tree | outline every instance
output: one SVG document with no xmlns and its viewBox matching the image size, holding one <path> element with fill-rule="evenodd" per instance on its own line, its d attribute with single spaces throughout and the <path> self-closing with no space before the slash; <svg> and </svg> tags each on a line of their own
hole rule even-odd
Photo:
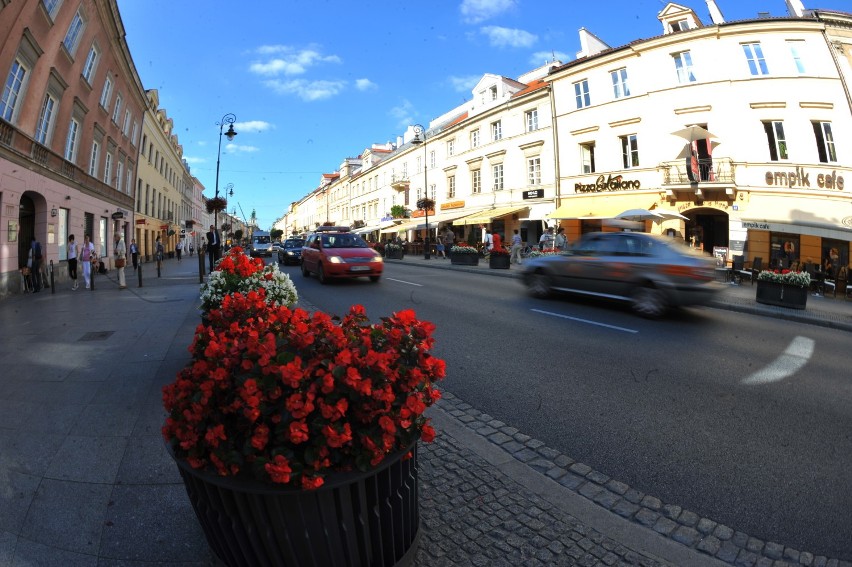
<svg viewBox="0 0 852 567">
<path fill-rule="evenodd" d="M 403 205 L 393 205 L 390 210 L 391 217 L 396 218 L 406 218 L 408 215 L 406 210 Z"/>
<path fill-rule="evenodd" d="M 272 229 L 270 232 L 271 239 L 274 240 L 280 240 L 284 232 L 283 230 L 279 229 Z"/>
<path fill-rule="evenodd" d="M 239 229 L 234 232 L 234 237 L 237 242 L 239 242 L 242 240 L 243 232 L 241 229 Z"/>
</svg>

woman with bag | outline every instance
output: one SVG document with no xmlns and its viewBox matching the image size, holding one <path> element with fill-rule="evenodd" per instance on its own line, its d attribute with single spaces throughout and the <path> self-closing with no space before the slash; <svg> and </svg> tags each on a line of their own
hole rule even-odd
<svg viewBox="0 0 852 567">
<path fill-rule="evenodd" d="M 89 289 L 91 284 L 92 263 L 98 261 L 95 255 L 94 246 L 90 239 L 90 237 L 87 233 L 84 237 L 84 241 L 81 249 L 80 260 L 82 264 L 85 285 L 85 289 Z"/>
<path fill-rule="evenodd" d="M 119 289 L 125 289 L 126 287 L 125 275 L 126 257 L 127 250 L 123 234 L 121 235 L 114 249 L 115 255 L 115 266 L 118 272 Z"/>
<path fill-rule="evenodd" d="M 73 283 L 72 290 L 77 290 L 78 286 L 77 276 L 78 254 L 78 247 L 73 234 L 69 235 L 67 247 L 68 271 L 70 279 L 72 279 Z"/>
</svg>

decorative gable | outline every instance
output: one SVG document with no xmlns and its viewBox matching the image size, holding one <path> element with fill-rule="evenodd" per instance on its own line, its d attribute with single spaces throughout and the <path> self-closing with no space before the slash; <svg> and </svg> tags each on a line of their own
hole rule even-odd
<svg viewBox="0 0 852 567">
<path fill-rule="evenodd" d="M 685 6 L 674 3 L 668 3 L 658 15 L 658 19 L 663 25 L 663 33 L 668 34 L 691 29 L 696 29 L 704 26 L 693 10 Z"/>
<path fill-rule="evenodd" d="M 472 90 L 473 99 L 471 107 L 471 115 L 478 114 L 503 102 L 519 91 L 526 87 L 526 84 L 502 76 L 491 74 L 485 74 Z"/>
</svg>

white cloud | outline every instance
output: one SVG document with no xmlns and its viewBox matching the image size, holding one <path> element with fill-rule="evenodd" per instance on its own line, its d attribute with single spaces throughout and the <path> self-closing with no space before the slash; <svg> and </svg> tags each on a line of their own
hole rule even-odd
<svg viewBox="0 0 852 567">
<path fill-rule="evenodd" d="M 197 164 L 206 163 L 207 159 L 203 158 L 193 157 L 184 156 L 184 158 L 183 158 L 188 164 L 193 165 Z"/>
<path fill-rule="evenodd" d="M 340 93 L 347 84 L 343 81 L 332 81 L 322 80 L 310 81 L 299 79 L 284 81 L 274 79 L 263 82 L 264 84 L 280 94 L 293 94 L 306 101 L 312 101 L 328 99 Z"/>
<path fill-rule="evenodd" d="M 355 82 L 355 86 L 357 90 L 362 91 L 374 90 L 379 87 L 374 83 L 368 79 L 364 78 L 362 79 L 357 79 Z"/>
<path fill-rule="evenodd" d="M 233 125 L 238 134 L 243 132 L 250 133 L 257 133 L 266 131 L 274 128 L 274 125 L 264 121 L 249 121 L 245 122 L 238 122 Z"/>
<path fill-rule="evenodd" d="M 511 47 L 528 48 L 535 44 L 538 39 L 536 35 L 523 30 L 508 28 L 497 26 L 485 26 L 480 31 L 488 37 L 490 44 L 495 47 Z"/>
<path fill-rule="evenodd" d="M 262 46 L 256 50 L 258 54 L 266 56 L 276 56 L 269 59 L 252 63 L 248 69 L 252 72 L 259 75 L 275 77 L 281 75 L 289 76 L 303 74 L 310 68 L 321 63 L 342 63 L 341 58 L 335 55 L 324 55 L 320 53 L 319 48 L 314 46 L 303 49 L 297 49 L 289 46 L 277 45 L 275 46 Z"/>
<path fill-rule="evenodd" d="M 482 77 L 482 75 L 471 75 L 467 76 L 459 77 L 452 76 L 448 78 L 454 91 L 460 92 L 469 93 L 476 85 Z"/>
<path fill-rule="evenodd" d="M 413 110 L 413 104 L 408 100 L 403 98 L 403 101 L 398 105 L 390 109 L 389 113 L 393 118 L 397 120 L 397 125 L 401 128 L 403 128 L 414 123 Z"/>
<path fill-rule="evenodd" d="M 253 146 L 236 144 L 232 143 L 227 143 L 225 147 L 225 151 L 229 153 L 253 153 L 259 151 L 259 148 Z"/>
<path fill-rule="evenodd" d="M 533 54 L 530 58 L 530 63 L 536 68 L 552 63 L 554 59 L 563 63 L 571 61 L 571 56 L 565 52 L 555 51 L 540 51 Z"/>
<path fill-rule="evenodd" d="M 489 19 L 509 10 L 517 4 L 517 0 L 461 0 L 460 11 L 464 22 L 471 23 L 478 23 Z"/>
</svg>

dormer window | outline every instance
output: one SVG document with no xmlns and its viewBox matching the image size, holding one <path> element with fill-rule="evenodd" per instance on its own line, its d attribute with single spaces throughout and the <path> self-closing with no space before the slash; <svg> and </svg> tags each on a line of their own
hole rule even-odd
<svg viewBox="0 0 852 567">
<path fill-rule="evenodd" d="M 670 24 L 671 30 L 672 32 L 685 31 L 689 30 L 690 28 L 688 21 L 685 19 L 675 21 Z"/>
<path fill-rule="evenodd" d="M 491 88 L 490 86 L 490 91 L 491 99 L 492 101 L 497 100 L 497 88 L 496 86 L 492 86 Z"/>
</svg>

